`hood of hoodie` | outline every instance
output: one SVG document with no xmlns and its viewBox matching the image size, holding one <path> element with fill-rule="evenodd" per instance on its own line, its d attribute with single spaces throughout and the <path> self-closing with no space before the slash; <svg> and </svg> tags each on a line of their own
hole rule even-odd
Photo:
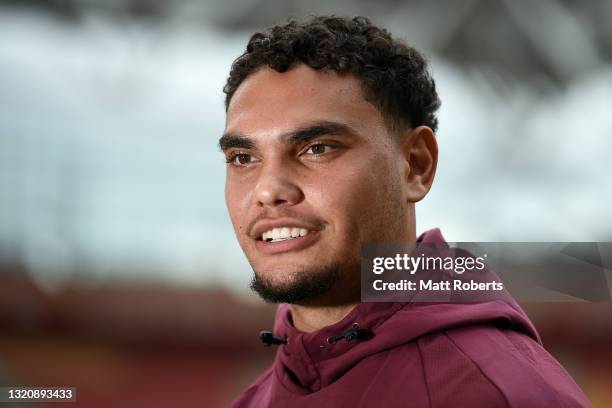
<svg viewBox="0 0 612 408">
<path fill-rule="evenodd" d="M 422 336 L 433 333 L 467 326 L 483 324 L 500 324 L 526 334 L 541 344 L 541 339 L 525 314 L 514 300 L 507 301 L 494 301 L 479 303 L 429 303 L 387 302 L 361 302 L 346 316 L 339 322 L 311 333 L 305 333 L 298 330 L 293 326 L 289 304 L 282 304 L 278 306 L 275 319 L 274 335 L 288 341 L 280 346 L 275 358 L 273 369 L 286 388 L 294 393 L 305 394 L 317 391 L 329 385 L 338 379 L 352 367 L 366 357 L 415 340 Z M 371 334 L 367 339 L 349 341 L 342 339 L 334 343 L 328 342 L 328 338 L 341 335 L 351 330 L 354 323 Z M 439 229 L 433 229 L 422 234 L 416 241 L 426 243 L 446 243 Z"/>
</svg>

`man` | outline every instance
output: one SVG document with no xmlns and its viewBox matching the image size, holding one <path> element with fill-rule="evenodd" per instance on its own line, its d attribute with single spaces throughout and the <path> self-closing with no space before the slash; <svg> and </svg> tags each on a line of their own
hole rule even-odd
<svg viewBox="0 0 612 408">
<path fill-rule="evenodd" d="M 274 363 L 233 404 L 237 407 L 394 407 L 398 406 L 431 407 L 582 407 L 590 404 L 563 368 L 545 351 L 532 324 L 514 300 L 460 304 L 395 302 L 381 303 L 360 303 L 360 253 L 362 242 L 444 243 L 440 230 L 433 230 L 416 237 L 415 204 L 427 194 L 435 176 L 438 154 L 435 136 L 439 98 L 422 55 L 363 18 L 316 17 L 302 23 L 293 21 L 253 35 L 244 54 L 235 61 L 225 88 L 227 113 L 225 133 L 218 142 L 227 159 L 226 200 L 235 233 L 253 269 L 252 288 L 266 301 L 279 303 L 273 333 L 263 333 L 262 341 L 279 346 Z"/>
</svg>

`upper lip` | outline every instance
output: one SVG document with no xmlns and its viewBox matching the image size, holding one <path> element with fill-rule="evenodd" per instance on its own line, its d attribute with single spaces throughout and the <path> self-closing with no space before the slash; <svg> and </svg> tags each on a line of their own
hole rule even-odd
<svg viewBox="0 0 612 408">
<path fill-rule="evenodd" d="M 268 231 L 274 228 L 288 227 L 289 228 L 301 228 L 306 229 L 310 231 L 320 230 L 321 227 L 290 218 L 280 218 L 278 219 L 264 219 L 256 223 L 251 230 L 249 234 L 250 237 L 257 240 L 260 240 L 264 232 Z"/>
</svg>

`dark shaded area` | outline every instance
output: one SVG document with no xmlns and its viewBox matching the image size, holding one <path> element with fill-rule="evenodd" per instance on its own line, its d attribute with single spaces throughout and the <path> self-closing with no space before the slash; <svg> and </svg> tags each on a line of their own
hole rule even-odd
<svg viewBox="0 0 612 408">
<path fill-rule="evenodd" d="M 272 361 L 275 349 L 265 349 L 257 337 L 261 328 L 271 328 L 274 309 L 268 305 L 244 303 L 223 290 L 169 287 L 157 285 L 92 287 L 74 283 L 53 294 L 45 294 L 18 270 L 4 268 L 0 273 L 0 385 L 35 385 L 60 386 L 70 384 L 77 388 L 77 406 L 90 407 L 146 407 L 191 406 L 223 407 Z"/>
</svg>

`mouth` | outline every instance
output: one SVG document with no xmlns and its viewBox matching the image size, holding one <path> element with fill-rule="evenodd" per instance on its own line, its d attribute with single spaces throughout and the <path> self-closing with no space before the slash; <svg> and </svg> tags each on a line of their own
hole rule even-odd
<svg viewBox="0 0 612 408">
<path fill-rule="evenodd" d="M 282 227 L 278 228 L 273 228 L 262 233 L 260 240 L 267 242 L 280 242 L 295 239 L 306 236 L 310 233 L 310 230 L 304 228 L 288 227 Z"/>
<path fill-rule="evenodd" d="M 263 232 L 256 242 L 256 246 L 259 251 L 265 254 L 276 254 L 304 249 L 314 244 L 320 236 L 320 230 L 310 230 L 306 228 L 292 227 L 278 227 L 272 228 Z"/>
</svg>

